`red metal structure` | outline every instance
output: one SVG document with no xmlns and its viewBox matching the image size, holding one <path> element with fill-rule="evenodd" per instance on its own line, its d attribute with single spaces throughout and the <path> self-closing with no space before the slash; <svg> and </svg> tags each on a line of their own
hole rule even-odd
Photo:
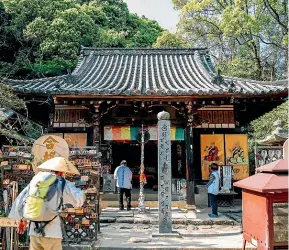
<svg viewBox="0 0 289 250">
<path fill-rule="evenodd" d="M 284 249 L 288 249 L 288 160 L 279 160 L 258 168 L 258 173 L 252 176 L 237 182 L 233 185 L 242 188 L 243 202 L 243 248 L 244 250 L 247 242 L 249 242 L 257 247 L 257 249 L 263 250 Z"/>
</svg>

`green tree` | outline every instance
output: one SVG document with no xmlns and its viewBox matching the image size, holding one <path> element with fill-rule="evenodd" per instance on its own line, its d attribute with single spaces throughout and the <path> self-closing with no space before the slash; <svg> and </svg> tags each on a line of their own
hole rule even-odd
<svg viewBox="0 0 289 250">
<path fill-rule="evenodd" d="M 282 104 L 276 108 L 251 122 L 245 129 L 246 132 L 248 132 L 249 138 L 249 143 L 248 141 L 249 148 L 249 152 L 250 168 L 251 172 L 255 172 L 255 157 L 254 148 L 256 141 L 264 139 L 268 136 L 271 135 L 275 128 L 276 127 L 272 124 L 279 119 L 282 121 L 284 129 L 288 128 L 288 112 L 289 102 L 287 101 Z"/>
<path fill-rule="evenodd" d="M 15 143 L 23 145 L 24 144 L 29 143 L 29 141 L 18 134 L 19 128 L 19 126 L 17 129 L 18 120 L 13 120 L 13 122 L 7 122 L 8 117 L 14 113 L 10 110 L 26 110 L 26 106 L 24 101 L 16 96 L 11 89 L 1 82 L 0 83 L 0 112 L 1 110 L 0 119 L 0 136 L 3 136 L 10 140 L 12 139 Z M 1 199 L 1 189 L 0 191 L 0 201 Z"/>
<path fill-rule="evenodd" d="M 284 128 L 288 128 L 288 112 L 289 102 L 287 101 L 282 104 L 270 112 L 267 113 L 255 120 L 250 123 L 251 130 L 250 134 L 251 138 L 254 138 L 255 140 L 259 140 L 263 139 L 272 133 L 275 128 L 272 124 L 279 119 L 282 121 Z"/>
<path fill-rule="evenodd" d="M 176 8 L 181 9 L 180 31 L 184 36 L 189 38 L 195 45 L 207 46 L 216 58 L 218 65 L 225 70 L 225 74 L 231 74 L 244 77 L 244 73 L 243 69 L 247 65 L 252 67 L 248 72 L 248 77 L 263 80 L 271 80 L 286 75 L 287 61 L 288 27 L 287 29 L 288 17 L 287 0 L 234 0 L 230 1 L 224 0 L 173 0 Z M 236 66 L 230 67 L 231 61 L 235 65 L 242 68 L 241 72 L 233 70 Z"/>
<path fill-rule="evenodd" d="M 181 48 L 190 47 L 190 44 L 186 42 L 184 38 L 177 34 L 171 33 L 169 31 L 165 30 L 157 39 L 157 40 L 153 45 L 154 48 Z"/>
<path fill-rule="evenodd" d="M 0 94 L 1 92 L 0 99 L 0 109 L 4 109 L 2 108 L 8 109 L 12 109 L 16 110 L 23 109 L 25 108 L 25 104 L 23 100 L 18 98 L 8 86 L 0 82 Z"/>
<path fill-rule="evenodd" d="M 78 59 L 79 51 L 82 46 L 105 47 L 151 47 L 163 29 L 154 21 L 149 20 L 143 17 L 141 18 L 134 14 L 130 14 L 127 5 L 121 0 L 94 0 L 90 1 L 74 0 L 3 0 L 4 5 L 0 6 L 0 23 L 1 27 L 0 32 L 0 38 L 3 38 L 3 44 L 0 43 L 0 66 L 4 66 L 0 70 L 0 74 L 10 77 L 17 76 L 22 77 L 39 77 L 57 75 L 66 73 L 67 69 L 74 67 Z M 5 50 L 1 57 L 2 52 L 2 48 Z"/>
<path fill-rule="evenodd" d="M 156 21 L 150 20 L 144 17 L 139 18 L 136 14 L 130 14 L 128 20 L 128 27 L 127 46 L 125 47 L 151 47 L 160 35 L 163 30 Z"/>
</svg>

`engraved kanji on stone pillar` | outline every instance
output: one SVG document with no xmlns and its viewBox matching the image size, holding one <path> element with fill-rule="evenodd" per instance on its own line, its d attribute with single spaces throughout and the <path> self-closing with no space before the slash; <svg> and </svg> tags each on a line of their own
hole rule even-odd
<svg viewBox="0 0 289 250">
<path fill-rule="evenodd" d="M 172 233 L 172 224 L 171 201 L 171 152 L 170 129 L 170 116 L 168 112 L 163 111 L 157 114 L 158 120 L 158 185 L 158 189 L 159 223 L 159 233 L 167 234 L 168 233 Z"/>
</svg>

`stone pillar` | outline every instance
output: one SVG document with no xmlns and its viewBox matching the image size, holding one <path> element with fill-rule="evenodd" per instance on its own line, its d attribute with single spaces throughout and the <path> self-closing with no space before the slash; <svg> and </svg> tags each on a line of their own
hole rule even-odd
<svg viewBox="0 0 289 250">
<path fill-rule="evenodd" d="M 289 157 L 288 148 L 288 138 L 283 145 L 283 158 L 284 160 L 288 160 L 289 159 L 288 155 Z"/>
<path fill-rule="evenodd" d="M 157 115 L 158 119 L 158 185 L 159 185 L 158 189 L 159 223 L 159 234 L 172 234 L 172 223 L 171 200 L 171 151 L 170 128 L 170 122 L 169 120 L 170 116 L 168 112 L 162 111 Z"/>
</svg>

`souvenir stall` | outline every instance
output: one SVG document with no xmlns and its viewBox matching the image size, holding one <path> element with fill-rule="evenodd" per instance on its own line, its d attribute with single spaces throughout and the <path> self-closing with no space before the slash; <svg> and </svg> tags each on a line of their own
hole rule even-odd
<svg viewBox="0 0 289 250">
<path fill-rule="evenodd" d="M 80 172 L 80 176 L 73 176 L 66 178 L 74 183 L 76 187 L 80 188 L 85 191 L 87 198 L 82 208 L 75 209 L 66 204 L 64 211 L 61 213 L 64 223 L 66 234 L 64 238 L 64 244 L 89 244 L 97 239 L 97 233 L 100 229 L 99 222 L 99 198 L 101 167 L 100 160 L 101 154 L 93 147 L 69 148 L 69 158 L 75 165 Z M 24 246 L 28 245 L 28 241 L 27 232 L 23 235 L 16 234 L 16 226 L 14 227 L 18 222 L 6 218 L 11 208 L 12 203 L 20 192 L 27 186 L 34 175 L 33 167 L 34 155 L 31 153 L 32 147 L 23 147 L 3 146 L 0 162 L 1 162 L 1 193 L 0 202 L 1 216 L 0 220 L 2 249 L 11 250 L 17 249 L 15 245 Z M 51 146 L 49 143 L 54 142 L 58 138 L 49 136 L 49 141 L 43 140 Z"/>
<path fill-rule="evenodd" d="M 86 201 L 82 208 L 77 209 L 68 207 L 66 209 L 62 214 L 66 233 L 65 243 L 84 244 L 94 242 L 97 238 L 97 232 L 100 230 L 99 219 L 100 208 L 99 203 L 100 177 L 101 173 L 101 166 L 99 160 L 101 154 L 93 147 L 84 147 L 80 148 L 70 148 L 70 159 L 80 172 L 80 176 L 74 176 L 68 179 L 73 182 L 75 186 L 85 191 L 86 195 Z"/>
<path fill-rule="evenodd" d="M 2 146 L 1 163 L 1 198 L 0 196 L 1 205 L 0 203 L 1 217 L 0 223 L 1 229 L 1 249 L 12 250 L 17 250 L 19 245 L 27 244 L 28 241 L 27 234 L 23 235 L 18 235 L 14 226 L 16 222 L 8 220 L 3 220 L 1 219 L 7 217 L 11 208 L 13 202 L 17 196 L 29 183 L 34 174 L 32 167 L 32 163 L 33 157 L 31 153 L 31 147 L 17 146 Z"/>
</svg>

